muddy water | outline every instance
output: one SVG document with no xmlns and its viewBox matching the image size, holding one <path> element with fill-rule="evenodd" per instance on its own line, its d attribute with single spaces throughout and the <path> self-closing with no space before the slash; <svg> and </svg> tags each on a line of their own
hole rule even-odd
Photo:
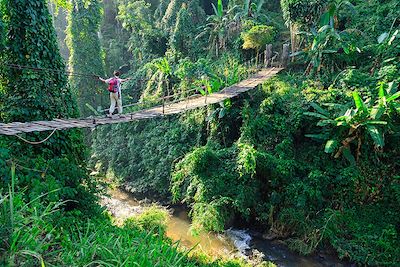
<svg viewBox="0 0 400 267">
<path fill-rule="evenodd" d="M 172 214 L 173 215 L 167 227 L 167 231 L 166 233 L 168 237 L 175 241 L 180 240 L 181 244 L 188 248 L 196 246 L 196 248 L 209 255 L 214 256 L 225 256 L 231 254 L 235 249 L 233 245 L 229 241 L 226 236 L 222 235 L 218 235 L 213 233 L 201 233 L 197 236 L 192 236 L 190 229 L 190 220 L 186 211 L 180 208 L 174 210 Z"/>
<path fill-rule="evenodd" d="M 200 233 L 197 237 L 190 234 L 190 220 L 188 217 L 187 211 L 182 208 L 176 208 L 171 210 L 172 215 L 168 223 L 166 235 L 174 241 L 179 241 L 181 245 L 189 249 L 194 247 L 210 256 L 221 257 L 232 257 L 233 255 L 245 258 L 250 262 L 258 262 L 261 260 L 267 260 L 273 262 L 278 266 L 283 267 L 289 267 L 293 266 L 300 267 L 318 267 L 320 266 L 343 267 L 352 266 L 349 264 L 341 263 L 334 258 L 326 256 L 304 257 L 289 251 L 285 246 L 278 242 L 269 241 L 249 234 L 249 231 L 237 229 L 228 229 L 224 234 L 206 233 Z M 110 197 L 104 197 L 101 202 L 115 217 L 122 219 L 141 213 L 148 204 L 136 200 L 131 194 L 121 190 L 114 190 L 110 192 Z"/>
<path fill-rule="evenodd" d="M 236 250 L 234 246 L 226 236 L 212 233 L 201 233 L 197 236 L 193 236 L 190 231 L 190 221 L 187 212 L 182 208 L 170 209 L 172 215 L 169 220 L 166 233 L 168 237 L 175 241 L 179 241 L 181 245 L 187 248 L 191 248 L 195 247 L 195 249 L 203 252 L 208 255 L 218 257 L 230 255 Z M 114 190 L 109 192 L 110 196 L 102 199 L 101 204 L 106 207 L 113 215 L 113 216 L 122 220 L 137 214 L 140 214 L 148 204 L 144 204 L 138 201 L 130 194 L 121 190 Z"/>
</svg>

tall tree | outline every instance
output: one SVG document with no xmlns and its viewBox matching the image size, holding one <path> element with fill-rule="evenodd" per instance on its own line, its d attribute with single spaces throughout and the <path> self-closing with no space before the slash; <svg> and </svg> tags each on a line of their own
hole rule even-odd
<svg viewBox="0 0 400 267">
<path fill-rule="evenodd" d="M 175 25 L 176 21 L 177 15 L 182 6 L 182 5 L 184 2 L 184 0 L 171 0 L 171 2 L 169 3 L 164 15 L 162 19 L 162 28 L 167 31 L 170 32 L 172 31 Z"/>
<path fill-rule="evenodd" d="M 5 1 L 6 6 L 4 10 L 7 20 L 5 48 L 3 54 L 5 63 L 46 69 L 40 72 L 25 68 L 17 69 L 6 69 L 0 80 L 2 87 L 0 98 L 0 122 L 50 120 L 57 118 L 77 117 L 79 113 L 73 95 L 68 86 L 65 72 L 65 65 L 59 52 L 55 33 L 46 0 L 19 0 L 17 1 Z M 40 180 L 32 179 L 20 182 L 32 190 L 33 186 L 40 187 L 39 192 L 45 187 L 56 184 L 62 189 L 58 192 L 63 198 L 72 199 L 80 199 L 77 195 L 81 183 L 85 176 L 81 167 L 84 160 L 84 151 L 81 132 L 77 130 L 56 131 L 47 142 L 35 146 L 19 141 L 14 137 L 0 137 L 0 147 L 8 149 L 12 158 L 28 160 L 39 159 L 43 164 L 47 162 L 49 168 Z M 31 133 L 24 137 L 33 141 L 43 140 L 50 133 Z M 34 167 L 46 167 L 41 165 Z"/>
<path fill-rule="evenodd" d="M 191 14 L 194 24 L 192 25 L 201 25 L 204 23 L 205 23 L 206 18 L 206 14 L 203 8 L 202 8 L 199 0 L 189 0 L 187 4 L 188 8 L 188 12 Z"/>
<path fill-rule="evenodd" d="M 1 52 L 4 48 L 3 45 L 4 47 L 4 26 L 1 9 L 0 10 L 0 48 Z"/>
<path fill-rule="evenodd" d="M 71 10 L 68 17 L 67 38 L 67 42 L 70 52 L 69 66 L 72 71 L 80 73 L 104 75 L 104 66 L 101 54 L 101 48 L 98 34 L 101 20 L 101 8 L 98 0 L 71 0 Z M 103 104 L 102 99 L 105 105 L 105 93 L 102 93 L 100 85 L 96 79 L 84 78 L 80 76 L 71 76 L 71 84 L 78 99 L 78 104 L 81 112 L 85 115 L 90 114 L 90 109 L 86 108 L 86 104 L 96 107 Z"/>
<path fill-rule="evenodd" d="M 177 16 L 175 27 L 171 36 L 170 44 L 172 48 L 176 51 L 180 52 L 184 55 L 188 55 L 190 50 L 192 46 L 193 35 L 194 29 L 192 17 L 188 10 L 186 4 L 183 4 Z"/>
<path fill-rule="evenodd" d="M 66 43 L 66 35 L 67 21 L 68 11 L 70 8 L 69 6 L 63 7 L 61 7 L 55 3 L 51 1 L 50 0 L 48 4 L 50 13 L 51 13 L 56 33 L 60 51 L 60 53 L 65 61 L 68 61 L 69 57 L 69 50 Z"/>
<path fill-rule="evenodd" d="M 154 16 L 157 22 L 157 24 L 160 24 L 168 6 L 168 0 L 160 0 L 160 1 L 154 14 Z"/>
<path fill-rule="evenodd" d="M 5 87 L 5 96 L 7 100 L 7 110 L 2 112 L 2 120 L 6 122 L 51 119 L 58 117 L 73 117 L 78 115 L 74 99 L 67 85 L 67 77 L 64 72 L 65 65 L 59 53 L 55 33 L 45 0 L 35 1 L 22 0 L 14 2 L 7 1 L 5 11 L 8 18 L 7 25 L 5 57 L 6 63 L 10 64 L 27 65 L 31 67 L 45 68 L 50 70 L 41 72 L 37 72 L 27 69 L 15 69 L 9 70 L 7 74 L 8 80 L 2 82 Z"/>
<path fill-rule="evenodd" d="M 4 50 L 5 38 L 5 25 L 3 21 L 2 2 L 1 0 L 0 1 L 0 51 L 2 51 Z M 5 78 L 1 77 L 4 75 L 4 67 L 2 66 L 3 54 L 4 53 L 0 53 L 0 81 L 3 80 Z M 3 93 L 2 87 L 2 83 L 0 82 L 0 97 L 2 97 L 2 91 Z M 0 99 L 0 105 L 2 105 L 2 101 Z M 1 106 L 0 108 L 1 110 Z"/>
<path fill-rule="evenodd" d="M 131 34 L 128 43 L 129 49 L 133 56 L 136 63 L 133 69 L 137 68 L 141 64 L 148 62 L 155 58 L 163 56 L 166 50 L 166 46 L 165 33 L 155 26 L 154 11 L 150 9 L 150 4 L 143 0 L 134 1 L 124 0 L 124 4 L 120 6 L 118 16 L 119 21 L 121 21 L 124 28 Z"/>
</svg>

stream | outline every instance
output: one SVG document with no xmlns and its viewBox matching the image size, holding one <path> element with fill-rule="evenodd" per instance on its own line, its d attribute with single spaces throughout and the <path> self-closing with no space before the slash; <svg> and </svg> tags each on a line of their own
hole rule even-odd
<svg viewBox="0 0 400 267">
<path fill-rule="evenodd" d="M 258 234 L 251 234 L 251 232 L 245 229 L 228 229 L 222 234 L 201 232 L 197 237 L 190 234 L 190 219 L 187 211 L 182 207 L 176 208 L 168 208 L 171 212 L 171 217 L 168 223 L 167 228 L 166 235 L 174 241 L 179 241 L 181 245 L 189 249 L 194 247 L 208 255 L 214 257 L 232 258 L 233 257 L 241 257 L 250 263 L 259 263 L 264 260 L 270 261 L 281 267 L 289 267 L 293 266 L 304 267 L 317 267 L 322 266 L 349 267 L 354 265 L 343 263 L 333 257 L 324 255 L 310 256 L 302 256 L 290 251 L 280 241 L 271 241 L 264 239 Z M 109 192 L 110 197 L 102 197 L 101 204 L 111 212 L 113 216 L 119 219 L 124 219 L 141 213 L 148 206 L 153 204 L 145 201 L 139 201 L 131 194 L 119 189 L 116 189 Z"/>
</svg>

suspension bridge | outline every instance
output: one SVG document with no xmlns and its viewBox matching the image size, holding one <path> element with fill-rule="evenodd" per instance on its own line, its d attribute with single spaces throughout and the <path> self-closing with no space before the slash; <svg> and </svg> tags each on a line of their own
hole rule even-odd
<svg viewBox="0 0 400 267">
<path fill-rule="evenodd" d="M 49 121 L 16 122 L 8 123 L 0 123 L 0 135 L 10 135 L 10 136 L 24 133 L 61 130 L 75 128 L 93 128 L 100 125 L 123 123 L 175 114 L 183 112 L 216 103 L 238 96 L 238 95 L 255 88 L 266 80 L 276 75 L 283 68 L 275 67 L 262 69 L 254 74 L 250 77 L 234 85 L 228 87 L 216 93 L 200 95 L 194 95 L 178 101 L 163 101 L 163 104 L 150 108 L 126 114 L 122 117 L 111 118 L 103 117 L 98 117 L 79 119 L 56 119 Z M 168 99 L 168 96 L 163 99 L 164 100 Z"/>
<path fill-rule="evenodd" d="M 29 143 L 38 144 L 48 140 L 55 131 L 76 128 L 94 128 L 97 126 L 110 124 L 123 123 L 175 114 L 217 103 L 221 102 L 227 99 L 233 98 L 256 87 L 272 77 L 286 67 L 289 57 L 289 45 L 284 43 L 280 62 L 273 62 L 279 53 L 275 53 L 273 57 L 272 48 L 272 44 L 268 44 L 264 53 L 261 53 L 257 59 L 252 59 L 244 63 L 247 68 L 247 78 L 235 84 L 214 93 L 208 93 L 208 89 L 201 90 L 197 88 L 187 91 L 158 98 L 155 106 L 126 113 L 121 116 L 111 118 L 103 116 L 84 118 L 54 119 L 50 121 L 40 121 L 22 122 L 0 123 L 0 135 L 16 136 Z M 39 142 L 31 142 L 18 135 L 24 133 L 38 132 L 53 131 L 46 139 Z M 72 75 L 86 77 L 96 76 L 59 70 L 44 69 L 36 67 L 30 67 L 11 64 L 7 67 L 17 69 L 28 69 L 32 71 L 44 71 L 63 72 L 68 75 Z M 142 103 L 138 102 L 123 107 L 139 108 Z"/>
</svg>

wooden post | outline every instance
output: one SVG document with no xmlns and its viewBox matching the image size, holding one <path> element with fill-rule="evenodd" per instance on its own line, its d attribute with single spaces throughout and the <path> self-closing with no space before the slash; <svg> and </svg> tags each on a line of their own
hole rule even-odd
<svg viewBox="0 0 400 267">
<path fill-rule="evenodd" d="M 162 113 L 164 116 L 165 110 L 165 90 L 163 90 L 162 105 Z M 167 83 L 167 88 L 168 86 L 168 81 Z"/>
<path fill-rule="evenodd" d="M 283 47 L 281 59 L 281 67 L 285 68 L 285 66 L 286 68 L 289 60 L 289 49 L 290 45 L 288 44 L 283 44 Z"/>
<path fill-rule="evenodd" d="M 165 92 L 163 93 L 162 106 L 162 113 L 164 116 L 165 110 Z"/>
<path fill-rule="evenodd" d="M 264 60 L 264 64 L 265 68 L 268 68 L 269 67 L 271 63 L 272 53 L 272 44 L 267 44 L 266 47 Z"/>
<path fill-rule="evenodd" d="M 207 104 L 207 101 L 208 89 L 206 85 L 204 89 L 205 89 L 205 104 Z"/>
<path fill-rule="evenodd" d="M 297 26 L 296 24 L 291 22 L 289 28 L 290 28 L 291 46 L 291 52 L 294 53 L 297 51 L 298 47 L 298 39 L 296 35 L 297 31 Z M 292 58 L 292 62 L 294 59 L 295 58 Z"/>
</svg>

